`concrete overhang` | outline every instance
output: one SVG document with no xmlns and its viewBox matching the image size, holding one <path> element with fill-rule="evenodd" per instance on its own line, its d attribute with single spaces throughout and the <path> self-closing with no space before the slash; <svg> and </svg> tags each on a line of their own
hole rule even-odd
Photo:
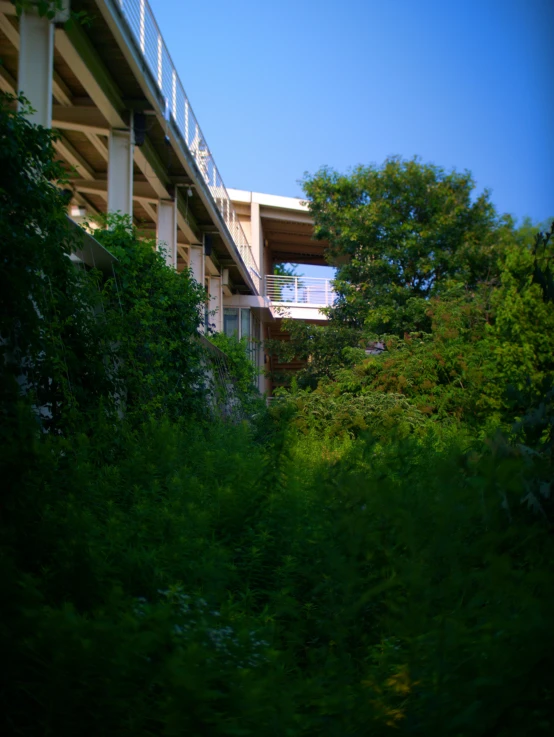
<svg viewBox="0 0 554 737">
<path fill-rule="evenodd" d="M 96 5 L 114 37 L 126 60 L 139 83 L 145 97 L 151 105 L 157 119 L 166 131 L 167 136 L 183 167 L 195 184 L 195 189 L 219 232 L 221 240 L 232 257 L 241 276 L 250 291 L 257 292 L 254 282 L 225 223 L 222 216 L 215 203 L 207 184 L 172 117 L 166 118 L 166 104 L 161 95 L 156 81 L 147 67 L 139 47 L 122 13 L 119 3 L 113 0 L 95 0 Z"/>
<path fill-rule="evenodd" d="M 233 202 L 246 203 L 256 203 L 262 206 L 287 210 L 292 210 L 309 214 L 309 210 L 307 202 L 301 199 L 297 198 L 247 191 L 230 188 L 226 191 L 228 191 L 230 198 Z"/>
<path fill-rule="evenodd" d="M 270 300 L 266 297 L 254 295 L 233 295 L 223 299 L 223 307 L 249 308 L 260 314 L 264 322 L 272 322 L 278 317 Z"/>
</svg>

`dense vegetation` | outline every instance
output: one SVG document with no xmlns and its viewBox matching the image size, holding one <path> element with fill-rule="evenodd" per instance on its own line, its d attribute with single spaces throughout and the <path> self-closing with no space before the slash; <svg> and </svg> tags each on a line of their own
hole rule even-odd
<svg viewBox="0 0 554 737">
<path fill-rule="evenodd" d="M 526 239 L 507 223 L 497 224 L 487 204 L 470 250 L 471 271 L 461 255 L 440 290 L 407 298 L 383 291 L 383 306 L 402 305 L 403 315 L 389 332 L 379 331 L 370 297 L 349 302 L 344 272 L 346 316 L 336 315 L 326 333 L 299 332 L 295 347 L 314 357 L 297 385 L 268 412 L 250 388 L 252 377 L 240 343 L 215 338 L 228 357 L 243 411 L 222 422 L 196 332 L 205 296 L 187 273 L 175 274 L 125 220 L 113 219 L 94 233 L 118 259 L 111 277 L 76 269 L 67 256 L 75 246 L 66 224 L 64 195 L 53 184 L 62 174 L 53 160 L 52 135 L 0 107 L 0 223 L 3 241 L 0 280 L 1 473 L 4 482 L 0 511 L 3 687 L 0 702 L 4 735 L 274 735 L 331 736 L 396 734 L 509 737 L 551 734 L 554 724 L 552 473 L 552 301 L 549 238 Z M 501 229 L 503 246 L 487 231 L 487 257 L 478 252 L 482 228 Z M 426 322 L 409 324 L 412 297 Z M 386 351 L 366 356 L 366 347 L 382 341 Z M 355 233 L 361 248 L 370 248 L 373 236 Z M 365 208 L 376 196 L 370 194 L 357 200 Z M 317 196 L 308 189 L 318 224 Z"/>
</svg>

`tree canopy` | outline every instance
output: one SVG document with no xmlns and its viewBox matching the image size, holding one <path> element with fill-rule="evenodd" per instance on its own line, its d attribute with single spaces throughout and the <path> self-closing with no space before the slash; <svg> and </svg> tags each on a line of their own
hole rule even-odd
<svg viewBox="0 0 554 737">
<path fill-rule="evenodd" d="M 402 333 L 407 330 L 425 329 L 430 325 L 425 308 L 425 300 L 442 293 L 450 280 L 460 281 L 469 288 L 498 274 L 497 261 L 510 230 L 510 222 L 498 217 L 487 191 L 475 196 L 475 183 L 469 172 L 447 172 L 438 166 L 391 157 L 381 166 L 359 166 L 346 176 L 326 168 L 304 179 L 304 187 L 315 222 L 315 237 L 329 242 L 328 258 L 339 267 L 336 283 L 338 301 L 332 313 L 334 319 L 359 327 L 368 322 L 375 332 Z"/>
</svg>

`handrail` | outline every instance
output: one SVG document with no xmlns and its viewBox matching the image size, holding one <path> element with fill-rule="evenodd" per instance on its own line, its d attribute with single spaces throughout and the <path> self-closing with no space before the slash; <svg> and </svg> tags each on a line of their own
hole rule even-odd
<svg viewBox="0 0 554 737">
<path fill-rule="evenodd" d="M 135 38 L 145 61 L 165 101 L 165 115 L 167 120 L 173 119 L 194 159 L 246 267 L 259 293 L 261 280 L 258 266 L 225 186 L 178 75 L 149 4 L 147 0 L 118 0 L 122 14 Z"/>
<path fill-rule="evenodd" d="M 333 286 L 333 280 L 329 279 L 314 277 L 273 275 L 265 275 L 265 295 L 274 304 L 291 304 L 324 307 L 331 306 L 335 299 L 335 292 Z"/>
</svg>

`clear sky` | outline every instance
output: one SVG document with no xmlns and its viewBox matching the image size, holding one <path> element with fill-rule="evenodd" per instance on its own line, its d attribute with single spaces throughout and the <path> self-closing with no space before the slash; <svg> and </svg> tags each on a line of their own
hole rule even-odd
<svg viewBox="0 0 554 737">
<path fill-rule="evenodd" d="M 381 163 L 388 155 L 415 156 L 448 169 L 472 170 L 479 191 L 489 187 L 498 210 L 539 222 L 554 215 L 554 0 L 197 0 L 149 0 L 183 84 L 227 186 L 284 195 L 302 196 L 298 180 L 325 164 L 341 171 L 358 164 Z"/>
</svg>

